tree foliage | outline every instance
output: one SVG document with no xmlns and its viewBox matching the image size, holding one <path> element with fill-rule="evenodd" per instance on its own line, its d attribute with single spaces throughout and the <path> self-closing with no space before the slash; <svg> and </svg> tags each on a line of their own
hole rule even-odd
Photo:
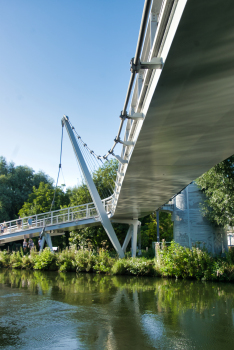
<svg viewBox="0 0 234 350">
<path fill-rule="evenodd" d="M 112 250 L 112 245 L 103 227 L 101 226 L 93 226 L 80 229 L 76 230 L 70 233 L 70 243 L 75 244 L 79 247 L 86 247 L 90 245 L 90 244 L 94 247 L 101 247 L 104 241 L 108 247 Z M 114 183 L 118 166 L 118 164 L 116 160 L 113 159 L 105 162 L 102 167 L 101 167 L 93 173 L 93 180 L 100 196 L 103 199 L 109 197 L 113 193 Z M 92 201 L 87 185 L 83 184 L 68 190 L 70 199 L 70 206 L 74 206 L 88 203 Z M 123 243 L 125 237 L 128 229 L 128 225 L 124 224 L 113 224 L 114 228 L 120 243 Z"/>
<path fill-rule="evenodd" d="M 41 213 L 50 212 L 51 204 L 53 200 L 55 190 L 51 184 L 46 184 L 41 182 L 38 188 L 33 187 L 33 192 L 28 196 L 28 200 L 24 203 L 23 207 L 20 209 L 19 214 L 22 217 L 28 216 Z M 69 198 L 68 194 L 64 192 L 62 188 L 57 187 L 56 192 L 54 203 L 52 210 L 56 210 L 69 205 Z"/>
<path fill-rule="evenodd" d="M 152 247 L 152 242 L 156 242 L 157 240 L 157 227 L 156 212 L 152 213 L 141 220 L 142 224 L 141 231 L 141 246 L 143 250 L 147 247 Z M 160 241 L 165 238 L 165 241 L 170 242 L 173 238 L 173 223 L 171 219 L 171 213 L 161 212 L 159 214 L 159 227 Z"/>
<path fill-rule="evenodd" d="M 105 162 L 102 167 L 101 167 L 94 172 L 92 177 L 99 194 L 102 199 L 109 197 L 113 193 L 113 189 L 115 185 L 114 183 L 116 176 L 118 165 L 117 161 L 113 159 Z M 85 183 L 84 183 L 79 186 L 76 186 L 68 190 L 67 192 L 70 198 L 70 206 L 80 205 L 92 202 L 92 199 L 87 186 Z"/>
<path fill-rule="evenodd" d="M 40 183 L 43 182 L 52 185 L 53 181 L 48 175 L 41 171 L 37 173 L 31 168 L 27 166 L 15 166 L 14 163 L 8 163 L 4 157 L 0 157 L 0 222 L 4 221 L 12 220 L 16 218 L 20 209 L 28 198 L 29 194 L 33 191 L 33 187 L 38 188 Z"/>
<path fill-rule="evenodd" d="M 205 202 L 202 206 L 202 211 L 204 215 L 212 222 L 217 225 L 224 226 L 229 225 L 234 227 L 234 155 L 233 155 L 215 166 L 196 180 L 196 182 L 203 192 L 206 194 L 206 198 Z"/>
<path fill-rule="evenodd" d="M 42 172 L 35 173 L 34 170 L 26 166 L 16 166 L 12 163 L 8 164 L 3 156 L 0 159 L 0 221 L 14 219 L 19 215 L 23 217 L 50 211 L 51 205 L 55 190 L 52 179 Z M 80 205 L 92 202 L 92 198 L 85 183 L 69 189 L 65 192 L 63 187 L 58 187 L 56 191 L 55 201 L 52 210 Z M 112 250 L 113 248 L 103 227 L 97 226 L 88 227 L 71 232 L 69 240 L 71 244 L 86 247 L 91 244 L 94 248 L 101 247 L 104 243 Z M 101 198 L 105 198 L 112 195 L 118 166 L 117 160 L 106 161 L 98 170 L 93 173 L 93 179 L 97 189 Z M 142 248 L 151 247 L 153 241 L 157 241 L 157 234 L 156 215 L 153 213 L 142 219 L 142 228 L 141 232 L 142 238 Z M 167 241 L 172 239 L 173 226 L 170 217 L 167 213 L 160 213 L 160 237 Z M 128 224 L 113 224 L 116 233 L 121 245 L 123 244 L 128 228 Z M 53 237 L 53 243 L 61 248 L 68 245 L 68 240 L 69 234 L 67 231 L 66 236 L 60 237 Z"/>
</svg>

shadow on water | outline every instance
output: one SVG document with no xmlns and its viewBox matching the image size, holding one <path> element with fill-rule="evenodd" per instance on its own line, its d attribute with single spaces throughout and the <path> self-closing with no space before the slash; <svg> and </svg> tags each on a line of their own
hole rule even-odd
<svg viewBox="0 0 234 350">
<path fill-rule="evenodd" d="M 87 274 L 64 273 L 20 270 L 0 270 L 0 348 L 11 349 L 17 344 L 19 349 L 39 348 L 44 349 L 65 348 L 69 343 L 69 349 L 192 349 L 196 348 L 213 349 L 220 349 L 224 346 L 228 349 L 233 349 L 234 329 L 234 286 L 230 284 L 177 280 L 157 278 L 118 276 L 107 276 Z M 32 326 L 35 332 L 33 337 L 29 330 Z"/>
</svg>

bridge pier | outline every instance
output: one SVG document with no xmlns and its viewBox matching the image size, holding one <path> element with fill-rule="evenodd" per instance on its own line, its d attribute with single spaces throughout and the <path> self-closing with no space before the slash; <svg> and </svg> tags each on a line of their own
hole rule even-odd
<svg viewBox="0 0 234 350">
<path fill-rule="evenodd" d="M 137 240 L 138 226 L 138 220 L 133 220 L 132 227 L 133 225 L 132 241 L 132 257 L 136 257 L 137 244 Z"/>
<path fill-rule="evenodd" d="M 137 220 L 139 219 L 127 220 L 119 220 L 115 219 L 111 221 L 117 223 L 124 223 L 129 224 L 129 228 L 126 235 L 124 242 L 122 246 L 122 249 L 125 254 L 126 250 L 126 249 L 131 239 L 131 243 L 132 257 L 136 257 L 137 245 L 137 238 L 139 230 L 140 225 L 141 227 L 141 222 Z"/>
<path fill-rule="evenodd" d="M 191 184 L 187 186 L 184 190 L 173 199 L 173 214 L 172 219 L 174 223 L 173 228 L 173 232 L 174 240 L 181 245 L 191 248 L 193 246 L 199 244 L 203 247 L 204 246 L 208 251 L 214 255 L 223 253 L 228 250 L 227 241 L 227 233 L 223 227 L 217 227 L 210 222 L 207 218 L 202 215 L 201 209 L 201 205 L 206 199 L 205 195 L 193 181 Z"/>
<path fill-rule="evenodd" d="M 52 243 L 51 237 L 49 233 L 43 233 L 43 234 L 40 245 L 40 254 L 43 250 L 44 247 L 45 241 L 53 254 L 54 253 Z"/>
</svg>

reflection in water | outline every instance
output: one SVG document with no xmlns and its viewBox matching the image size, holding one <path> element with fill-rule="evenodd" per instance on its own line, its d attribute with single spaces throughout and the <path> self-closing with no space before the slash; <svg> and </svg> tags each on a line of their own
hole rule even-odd
<svg viewBox="0 0 234 350">
<path fill-rule="evenodd" d="M 197 349 L 233 349 L 234 327 L 233 321 L 234 309 L 234 286 L 230 284 L 205 283 L 190 281 L 180 281 L 157 278 L 141 278 L 122 276 L 102 276 L 98 275 L 33 271 L 0 270 L 0 349 L 96 349 Z"/>
</svg>

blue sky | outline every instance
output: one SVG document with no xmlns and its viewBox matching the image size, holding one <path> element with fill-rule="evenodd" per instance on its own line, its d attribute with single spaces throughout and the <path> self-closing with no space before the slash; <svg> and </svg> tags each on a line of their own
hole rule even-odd
<svg viewBox="0 0 234 350">
<path fill-rule="evenodd" d="M 41 169 L 55 179 L 58 171 L 61 130 L 61 119 L 64 114 L 68 115 L 72 123 L 85 142 L 98 154 L 104 155 L 111 147 L 118 130 L 120 120 L 118 117 L 123 107 L 130 75 L 129 63 L 135 52 L 144 2 L 140 0 L 96 1 L 66 0 L 0 0 L 0 114 L 1 118 L 0 137 L 0 154 L 17 165 L 28 165 L 37 171 Z M 76 185 L 79 174 L 74 154 L 67 135 L 65 131 L 62 167 L 67 187 Z"/>
</svg>

